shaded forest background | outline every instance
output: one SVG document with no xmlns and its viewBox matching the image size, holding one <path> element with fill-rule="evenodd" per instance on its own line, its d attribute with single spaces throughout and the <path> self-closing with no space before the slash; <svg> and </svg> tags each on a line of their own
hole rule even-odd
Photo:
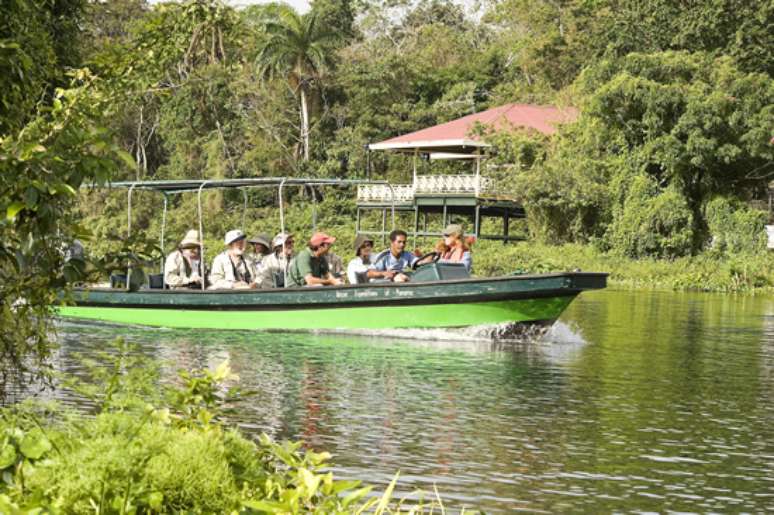
<svg viewBox="0 0 774 515">
<path fill-rule="evenodd" d="M 517 195 L 528 208 L 530 237 L 549 243 L 581 242 L 634 257 L 674 257 L 699 253 L 713 240 L 732 247 L 762 248 L 764 214 L 747 208 L 746 200 L 764 197 L 772 169 L 774 122 L 774 29 L 774 5 L 768 1 L 638 2 L 596 0 L 494 1 L 471 5 L 472 14 L 456 3 L 438 0 L 402 1 L 313 0 L 310 12 L 302 15 L 279 3 L 236 9 L 211 1 L 158 4 L 129 0 L 95 3 L 73 1 L 19 2 L 35 12 L 19 9 L 8 21 L 7 65 L 24 75 L 3 90 L 2 130 L 17 130 L 69 69 L 88 68 L 92 90 L 110 103 L 95 120 L 135 162 L 112 172 L 112 180 L 289 176 L 360 178 L 366 176 L 366 144 L 509 102 L 568 105 L 581 107 L 581 120 L 550 140 L 529 133 L 491 135 L 496 151 L 491 163 L 502 187 Z M 83 203 L 99 250 L 120 234 L 124 199 L 101 195 Z M 208 237 L 214 240 L 241 218 L 241 193 L 208 195 Z M 405 181 L 409 166 L 398 157 L 372 156 L 372 177 Z M 181 234 L 193 222 L 194 199 L 173 198 L 170 234 Z M 136 213 L 136 227 L 157 229 L 160 201 L 148 199 Z M 274 203 L 254 192 L 251 204 Z M 275 223 L 249 225 L 270 233 Z M 351 200 L 335 212 L 351 215 Z M 252 221 L 269 215 L 251 212 Z"/>
</svg>

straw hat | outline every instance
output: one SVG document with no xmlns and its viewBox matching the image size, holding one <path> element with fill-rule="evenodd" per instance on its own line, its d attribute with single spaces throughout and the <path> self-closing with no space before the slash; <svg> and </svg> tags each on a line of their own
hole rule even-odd
<svg viewBox="0 0 774 515">
<path fill-rule="evenodd" d="M 201 246 L 200 236 L 198 231 L 193 229 L 188 231 L 183 239 L 178 246 L 181 248 L 188 248 L 197 247 Z"/>
<path fill-rule="evenodd" d="M 458 235 L 460 238 L 464 236 L 464 231 L 461 225 L 457 224 L 450 224 L 443 230 L 443 236 Z"/>
</svg>

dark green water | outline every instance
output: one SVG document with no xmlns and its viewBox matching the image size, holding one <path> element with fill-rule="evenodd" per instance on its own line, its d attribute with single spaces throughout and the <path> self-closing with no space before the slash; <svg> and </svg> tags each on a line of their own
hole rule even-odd
<svg viewBox="0 0 774 515">
<path fill-rule="evenodd" d="M 606 291 L 587 294 L 576 300 L 545 340 L 528 344 L 502 344 L 480 341 L 442 341 L 437 333 L 419 333 L 417 340 L 352 336 L 225 332 L 200 334 L 189 332 L 61 324 L 60 367 L 78 373 L 71 353 L 93 351 L 119 334 L 139 344 L 144 352 L 168 363 L 167 374 L 180 367 L 214 366 L 228 357 L 243 385 L 260 393 L 241 413 L 238 421 L 246 431 L 306 441 L 311 447 L 333 452 L 338 477 L 362 479 L 383 486 L 400 470 L 399 494 L 437 487 L 448 508 L 474 507 L 492 511 L 632 511 L 757 512 L 774 511 L 774 298 Z M 67 402 L 79 402 L 60 392 Z"/>
</svg>

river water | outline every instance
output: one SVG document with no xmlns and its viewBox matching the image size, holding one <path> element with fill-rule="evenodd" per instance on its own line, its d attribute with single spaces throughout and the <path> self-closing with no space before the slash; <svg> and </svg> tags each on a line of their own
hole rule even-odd
<svg viewBox="0 0 774 515">
<path fill-rule="evenodd" d="M 228 358 L 242 385 L 258 394 L 240 410 L 237 421 L 247 433 L 303 440 L 312 448 L 332 452 L 337 477 L 362 479 L 383 489 L 399 470 L 398 496 L 410 495 L 416 489 L 437 490 L 448 509 L 478 508 L 491 512 L 623 511 L 774 512 L 774 298 L 607 290 L 580 295 L 545 338 L 527 343 L 497 343 L 470 338 L 467 334 L 430 332 L 378 337 L 370 336 L 171 331 L 64 323 L 59 326 L 61 368 L 78 373 L 74 352 L 91 354 L 119 334 L 139 345 L 142 352 L 165 363 L 164 370 L 171 377 L 177 368 L 214 366 Z M 81 402 L 66 392 L 57 392 L 67 403 Z"/>
</svg>

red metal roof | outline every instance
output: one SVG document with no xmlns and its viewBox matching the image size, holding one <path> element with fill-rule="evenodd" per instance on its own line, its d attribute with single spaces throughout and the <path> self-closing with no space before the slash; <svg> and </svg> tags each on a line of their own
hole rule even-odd
<svg viewBox="0 0 774 515">
<path fill-rule="evenodd" d="M 475 125 L 479 123 L 497 131 L 524 128 L 532 129 L 544 134 L 550 135 L 557 131 L 557 124 L 575 121 L 579 111 L 573 107 L 563 108 L 552 106 L 541 106 L 522 104 L 506 104 L 448 122 L 380 142 L 369 146 L 375 150 L 399 149 L 410 150 L 416 149 L 432 151 L 463 151 L 471 152 L 480 147 L 487 146 L 476 137 L 470 134 Z"/>
</svg>

